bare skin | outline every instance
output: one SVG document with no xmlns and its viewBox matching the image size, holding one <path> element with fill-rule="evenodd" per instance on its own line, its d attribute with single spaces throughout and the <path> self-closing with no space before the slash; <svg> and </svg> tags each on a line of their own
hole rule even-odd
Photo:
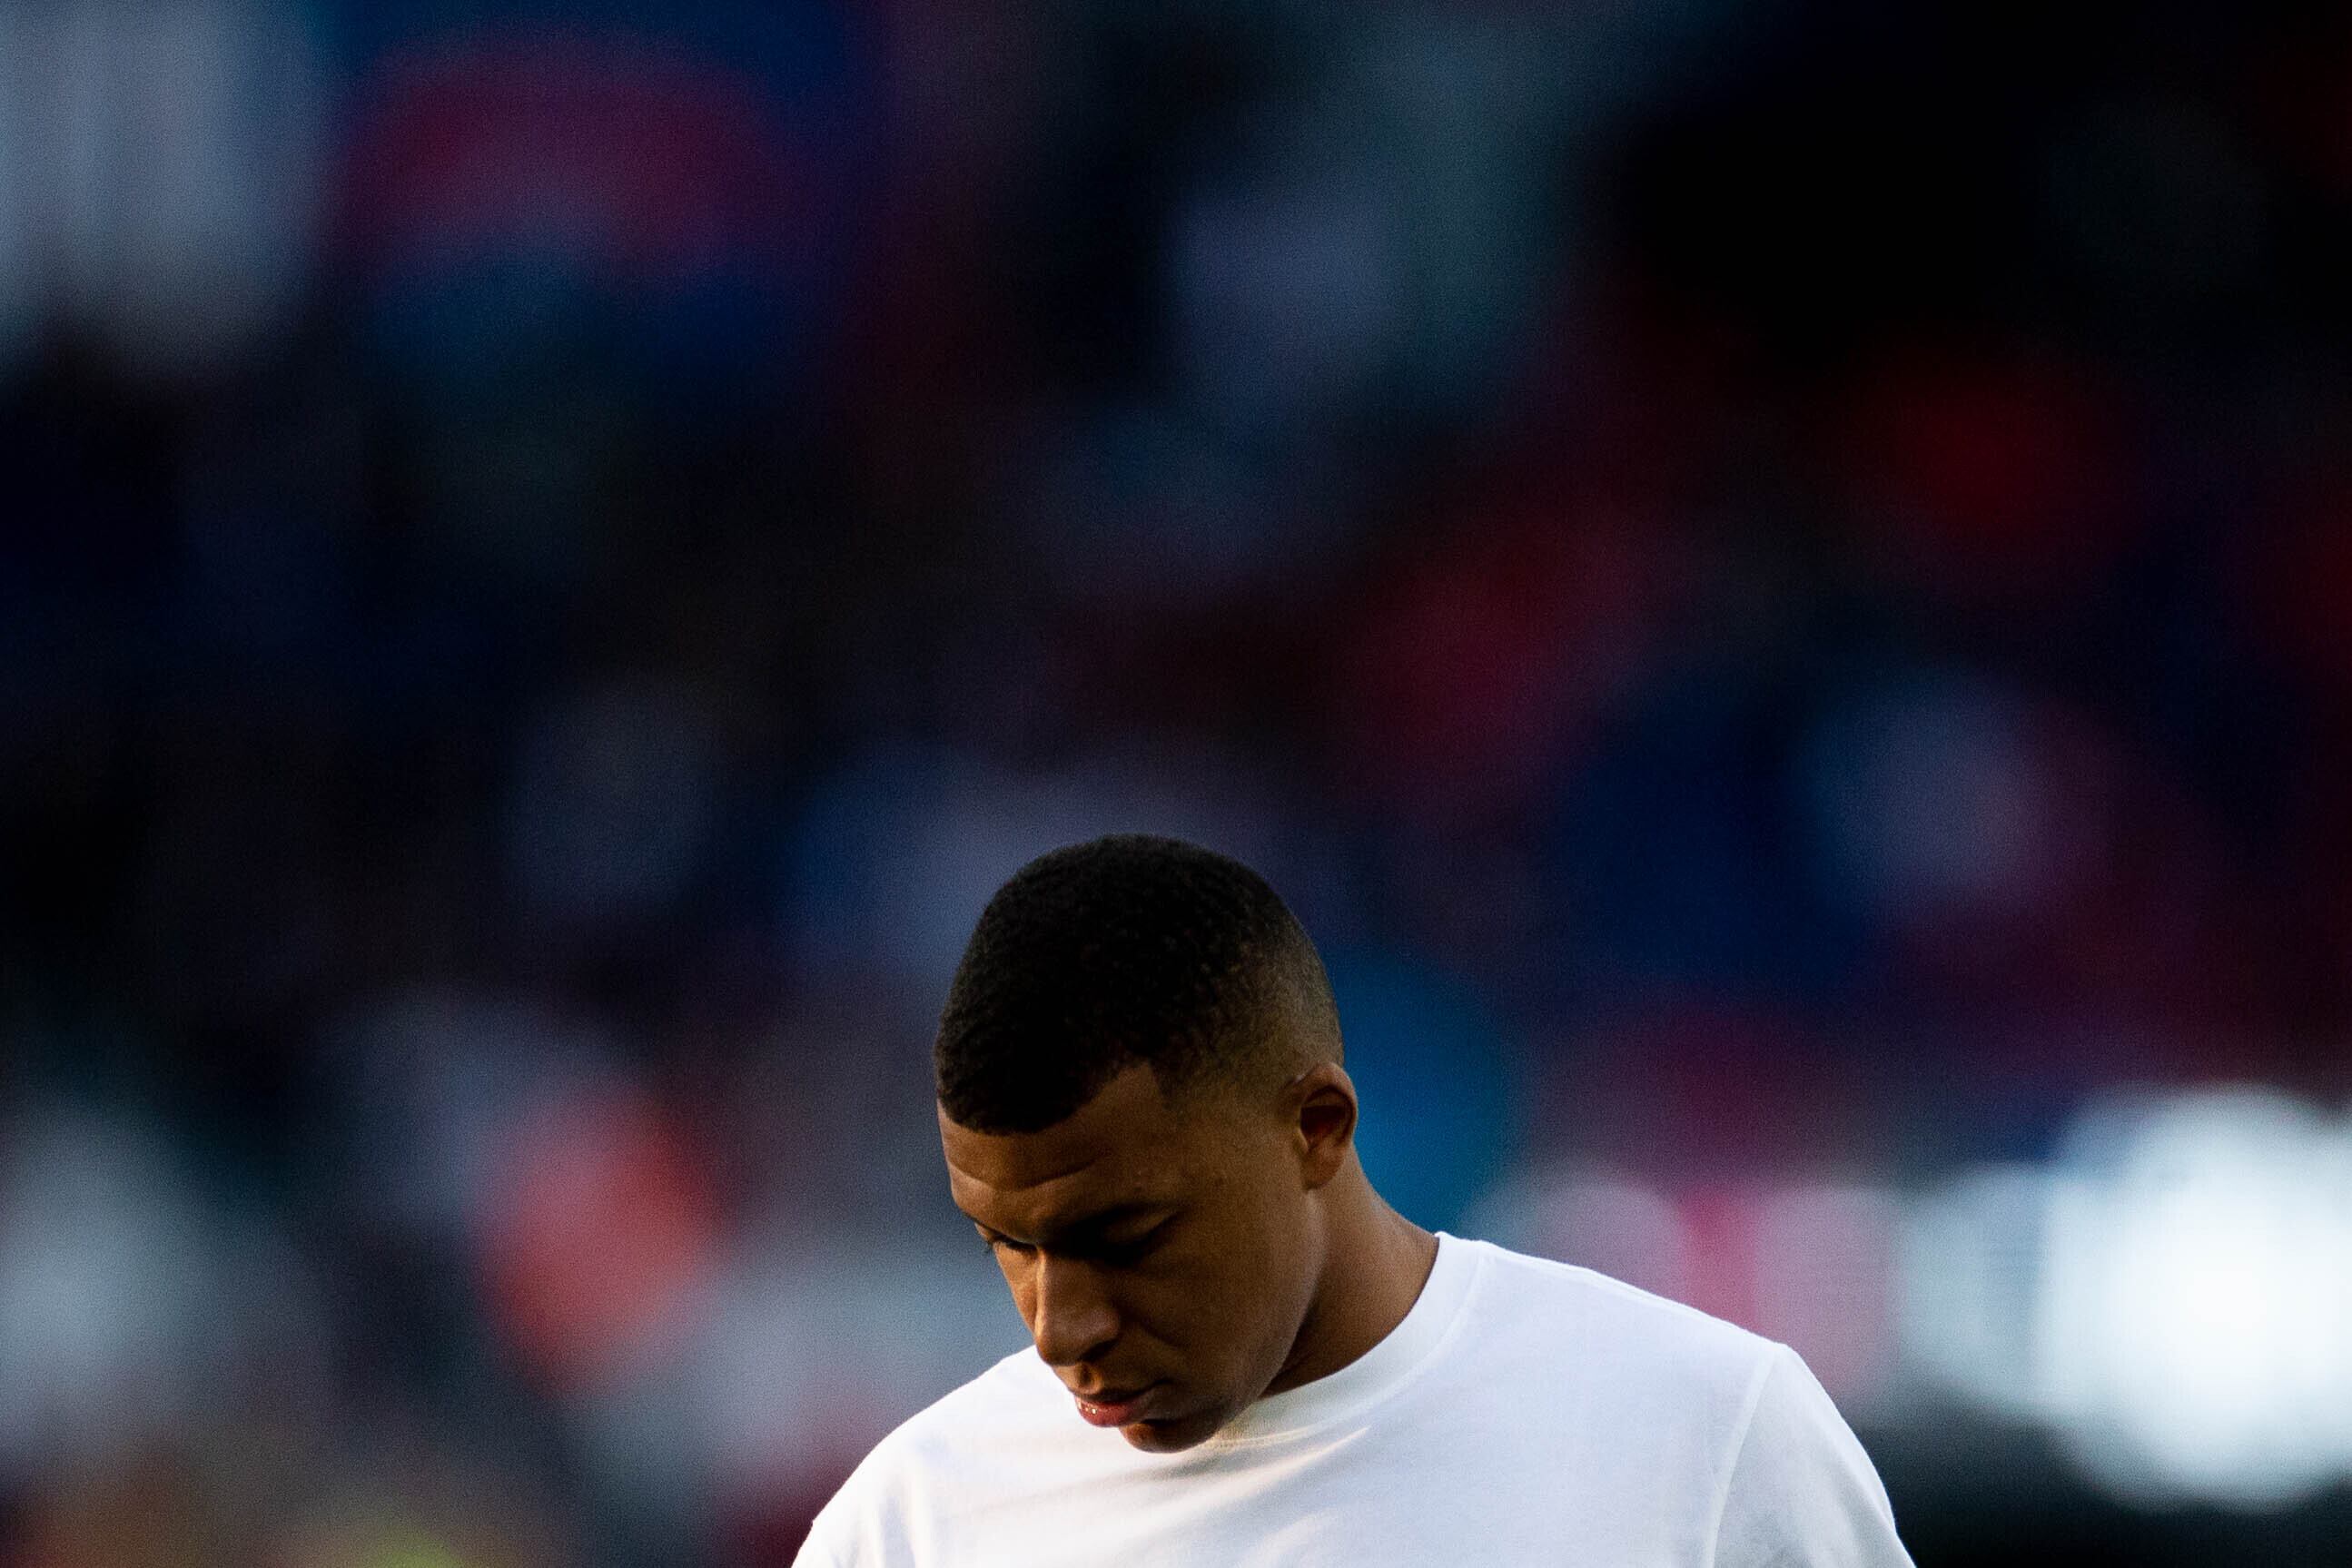
<svg viewBox="0 0 2352 1568">
<path fill-rule="evenodd" d="M 1090 1420 L 1116 1424 L 1132 1446 L 1173 1453 L 1205 1440 L 1254 1400 L 1328 1376 L 1362 1355 L 1403 1321 L 1426 1281 L 1438 1250 L 1435 1237 L 1396 1214 L 1369 1184 L 1353 1145 L 1358 1097 L 1341 1065 L 1327 1059 L 1271 1091 L 1230 1091 L 1169 1101 L 1149 1067 L 1129 1068 L 1065 1121 L 1033 1134 L 982 1134 L 939 1116 L 952 1195 L 993 1251 L 1036 1347 Z"/>
</svg>

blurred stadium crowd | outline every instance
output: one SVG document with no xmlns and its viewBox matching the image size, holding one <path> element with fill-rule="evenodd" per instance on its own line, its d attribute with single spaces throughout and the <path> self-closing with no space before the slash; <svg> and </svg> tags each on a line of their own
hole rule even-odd
<svg viewBox="0 0 2352 1568">
<path fill-rule="evenodd" d="M 1921 1563 L 2346 1561 L 2352 1390 L 2352 26 L 2323 7 L 1599 0 L 1307 6 L 1277 0 L 289 5 L 284 0 L 0 0 L 0 1561 L 51 1568 L 211 1563 L 363 1568 L 788 1562 L 810 1513 L 880 1430 L 1021 1340 L 1000 1285 L 944 1199 L 927 1091 L 929 1028 L 967 925 L 998 880 L 1042 848 L 1118 827 L 1198 837 L 1263 868 L 1327 948 L 1367 1106 L 1366 1161 L 1408 1215 L 1608 1267 L 1797 1342 L 1873 1439 Z M 2118 1251 L 2061 1334 L 2052 1280 L 2139 1226 L 2189 1257 Z M 2042 1365 L 2077 1340 L 2146 1359 Z"/>
</svg>

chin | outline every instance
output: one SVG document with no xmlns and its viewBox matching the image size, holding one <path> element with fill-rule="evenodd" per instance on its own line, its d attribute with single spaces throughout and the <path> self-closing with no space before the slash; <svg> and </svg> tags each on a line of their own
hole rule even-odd
<svg viewBox="0 0 2352 1568">
<path fill-rule="evenodd" d="M 1215 1415 L 1200 1415 L 1154 1422 L 1138 1422 L 1119 1429 L 1122 1437 L 1135 1448 L 1150 1453 L 1171 1454 L 1183 1451 L 1202 1443 L 1224 1425 L 1224 1417 Z"/>
</svg>

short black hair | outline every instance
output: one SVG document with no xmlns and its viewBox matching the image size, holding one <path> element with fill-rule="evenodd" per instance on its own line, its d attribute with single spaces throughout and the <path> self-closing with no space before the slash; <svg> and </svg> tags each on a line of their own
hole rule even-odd
<svg viewBox="0 0 2352 1568">
<path fill-rule="evenodd" d="M 1119 833 L 1055 850 L 1028 862 L 995 893 L 980 916 L 948 993 L 934 1051 L 938 1101 L 955 1124 L 982 1133 L 1031 1133 L 1063 1121 L 1129 1066 L 1147 1063 L 1171 1100 L 1207 1085 L 1239 1085 L 1339 1053 L 1337 1013 L 1323 965 L 1305 930 L 1264 877 L 1238 861 L 1178 839 Z"/>
</svg>

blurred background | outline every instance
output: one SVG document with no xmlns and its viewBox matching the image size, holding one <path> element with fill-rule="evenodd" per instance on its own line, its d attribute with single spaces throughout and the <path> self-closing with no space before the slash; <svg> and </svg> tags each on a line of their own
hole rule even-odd
<svg viewBox="0 0 2352 1568">
<path fill-rule="evenodd" d="M 789 1563 L 811 1514 L 880 1433 L 1024 1341 L 937 1166 L 927 1051 L 947 974 L 987 893 L 1032 853 L 1111 828 L 1192 836 L 1259 865 L 1323 943 L 1339 993 L 1373 1177 L 1413 1219 L 1596 1266 L 1795 1343 L 1864 1436 L 1921 1565 L 2352 1563 L 2352 21 L 2326 6 L 1758 0 L 1370 1 L 788 0 L 463 5 L 287 0 L 0 0 L 0 1561 L 37 1568 L 453 1568 Z"/>
</svg>

